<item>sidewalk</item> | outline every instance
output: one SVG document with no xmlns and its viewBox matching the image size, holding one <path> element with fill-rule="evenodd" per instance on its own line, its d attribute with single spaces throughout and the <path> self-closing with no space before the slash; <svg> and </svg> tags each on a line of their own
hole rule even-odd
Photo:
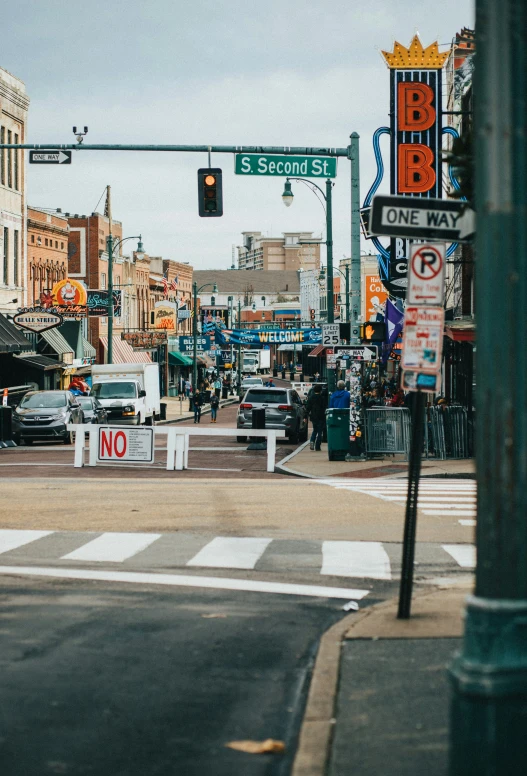
<svg viewBox="0 0 527 776">
<path fill-rule="evenodd" d="M 161 403 L 166 403 L 166 420 L 161 421 L 157 421 L 157 425 L 162 425 L 175 423 L 193 419 L 194 415 L 193 411 L 189 410 L 189 397 L 182 397 L 182 402 L 179 397 L 165 397 L 161 399 Z M 237 397 L 230 396 L 228 399 L 220 400 L 220 408 L 238 403 Z M 210 404 L 205 404 L 202 408 L 202 415 L 210 414 Z"/>
<path fill-rule="evenodd" d="M 396 599 L 350 614 L 326 633 L 321 642 L 314 671 L 292 776 L 376 776 L 387 773 L 408 776 L 425 773 L 429 776 L 447 776 L 449 685 L 447 668 L 455 652 L 460 649 L 463 624 L 464 599 L 471 591 L 469 583 L 460 580 L 457 586 L 414 593 L 411 620 L 398 620 Z"/>
<path fill-rule="evenodd" d="M 349 462 L 341 461 L 328 461 L 327 444 L 322 444 L 321 452 L 311 451 L 307 442 L 295 451 L 292 455 L 280 462 L 276 468 L 283 473 L 310 478 L 348 477 L 352 478 L 403 477 L 407 475 L 408 464 L 403 455 L 387 455 L 383 458 L 378 458 L 370 460 Z M 475 459 L 456 459 L 440 460 L 423 458 L 422 464 L 421 477 L 475 477 Z"/>
</svg>

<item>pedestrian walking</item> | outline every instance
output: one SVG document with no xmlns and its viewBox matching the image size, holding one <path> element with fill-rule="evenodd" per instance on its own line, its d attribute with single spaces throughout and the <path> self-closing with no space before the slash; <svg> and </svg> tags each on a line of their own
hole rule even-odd
<svg viewBox="0 0 527 776">
<path fill-rule="evenodd" d="M 218 395 L 214 394 L 211 398 L 210 404 L 211 410 L 211 423 L 217 423 L 217 412 L 219 408 L 220 402 Z"/>
<path fill-rule="evenodd" d="M 201 416 L 202 406 L 204 402 L 204 396 L 201 390 L 199 390 L 194 393 L 193 398 L 194 419 L 194 423 L 200 423 Z"/>
<path fill-rule="evenodd" d="M 185 394 L 187 398 L 190 396 L 191 384 L 189 379 L 188 378 L 185 382 Z"/>
<path fill-rule="evenodd" d="M 339 380 L 337 384 L 337 390 L 332 393 L 330 397 L 329 408 L 341 408 L 350 409 L 350 404 L 351 396 L 349 391 L 345 390 L 345 383 L 343 380 Z"/>
<path fill-rule="evenodd" d="M 219 399 L 221 394 L 222 382 L 218 374 L 214 382 L 214 389 L 216 397 Z"/>
<path fill-rule="evenodd" d="M 306 404 L 306 410 L 309 418 L 312 424 L 312 432 L 310 440 L 310 450 L 320 451 L 325 422 L 325 413 L 326 405 L 325 398 L 322 393 L 322 385 L 317 383 L 314 387 L 313 391 L 309 397 Z"/>
</svg>

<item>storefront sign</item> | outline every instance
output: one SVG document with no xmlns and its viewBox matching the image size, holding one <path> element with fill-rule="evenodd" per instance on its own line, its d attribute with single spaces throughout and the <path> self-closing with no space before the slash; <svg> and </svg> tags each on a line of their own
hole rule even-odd
<svg viewBox="0 0 527 776">
<path fill-rule="evenodd" d="M 194 338 L 191 336 L 179 336 L 179 351 L 182 353 L 192 354 L 194 346 Z M 198 336 L 196 339 L 196 348 L 198 353 L 203 353 L 206 351 L 210 351 L 211 347 L 211 336 Z"/>
<path fill-rule="evenodd" d="M 87 290 L 87 310 L 89 316 L 95 316 L 104 317 L 108 316 L 108 291 L 104 289 Z M 113 316 L 116 318 L 121 317 L 122 311 L 122 290 L 113 290 Z"/>
<path fill-rule="evenodd" d="M 166 331 L 138 331 L 134 332 L 121 332 L 121 339 L 130 344 L 133 349 L 140 350 L 151 350 L 163 345 L 167 344 L 167 336 Z"/>
<path fill-rule="evenodd" d="M 365 307 L 364 320 L 369 321 L 374 321 L 378 320 L 378 316 L 384 316 L 385 308 L 385 304 L 388 297 L 388 294 L 379 276 L 377 275 L 365 275 Z"/>
<path fill-rule="evenodd" d="M 156 329 L 175 330 L 177 325 L 176 321 L 177 311 L 177 305 L 172 302 L 162 301 L 160 302 L 156 302 L 153 314 L 153 327 Z"/>
<path fill-rule="evenodd" d="M 13 316 L 13 322 L 18 326 L 33 332 L 42 332 L 60 326 L 63 322 L 63 317 L 52 309 L 46 309 L 39 306 L 30 308 L 19 308 L 18 313 Z"/>
<path fill-rule="evenodd" d="M 53 287 L 51 293 L 55 304 L 61 306 L 85 306 L 87 303 L 87 291 L 84 285 L 77 280 L 66 278 L 56 283 Z"/>
</svg>

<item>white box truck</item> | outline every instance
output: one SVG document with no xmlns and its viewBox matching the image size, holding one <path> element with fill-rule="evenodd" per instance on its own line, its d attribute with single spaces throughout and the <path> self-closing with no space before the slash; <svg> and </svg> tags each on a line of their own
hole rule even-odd
<svg viewBox="0 0 527 776">
<path fill-rule="evenodd" d="M 266 372 L 270 370 L 270 358 L 271 354 L 270 350 L 264 349 L 255 349 L 251 350 L 246 350 L 242 351 L 242 374 L 256 374 L 260 372 Z"/>
<path fill-rule="evenodd" d="M 159 368 L 157 363 L 127 363 L 117 364 L 92 365 L 92 384 L 91 395 L 95 396 L 107 411 L 109 423 L 128 425 L 152 425 L 160 412 Z"/>
</svg>

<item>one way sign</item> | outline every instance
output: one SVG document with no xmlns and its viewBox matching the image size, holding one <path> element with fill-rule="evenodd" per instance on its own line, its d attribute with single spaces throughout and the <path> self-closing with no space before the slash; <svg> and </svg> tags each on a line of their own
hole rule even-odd
<svg viewBox="0 0 527 776">
<path fill-rule="evenodd" d="M 29 151 L 29 162 L 32 164 L 71 164 L 72 155 L 72 151 L 53 151 L 48 150 L 44 151 Z"/>
<path fill-rule="evenodd" d="M 471 242 L 475 232 L 475 213 L 462 201 L 427 198 L 418 198 L 402 196 L 380 196 L 374 197 L 372 202 L 371 233 L 375 235 L 397 237 L 404 237 L 425 240 L 435 240 L 459 242 Z"/>
</svg>

